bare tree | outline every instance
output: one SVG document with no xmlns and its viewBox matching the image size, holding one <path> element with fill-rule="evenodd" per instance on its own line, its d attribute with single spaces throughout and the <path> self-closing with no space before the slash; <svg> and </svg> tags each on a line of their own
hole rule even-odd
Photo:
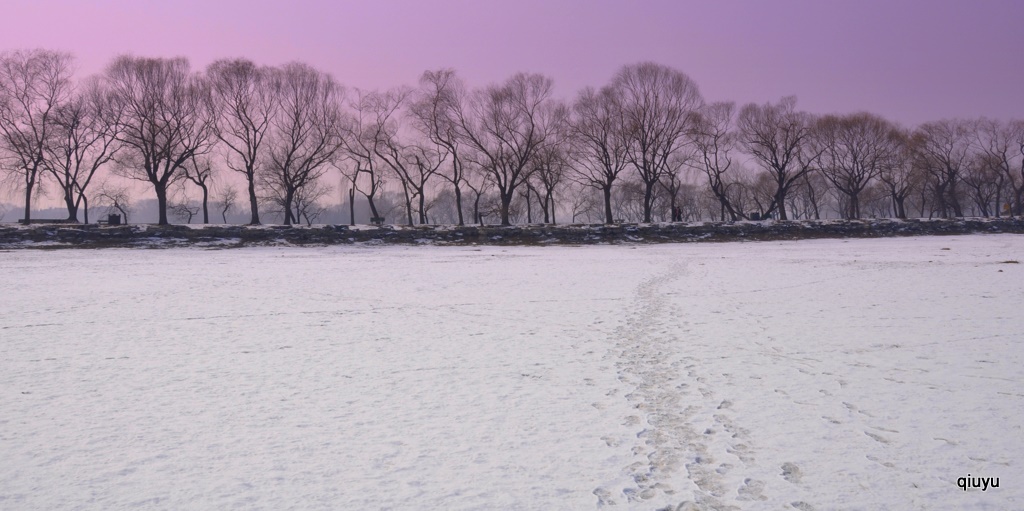
<svg viewBox="0 0 1024 511">
<path fill-rule="evenodd" d="M 536 196 L 543 213 L 544 223 L 557 224 L 555 216 L 556 205 L 555 200 L 556 190 L 559 190 L 572 165 L 569 158 L 570 132 L 569 120 L 570 114 L 569 107 L 563 103 L 554 101 L 542 109 L 542 125 L 545 132 L 545 143 L 535 152 L 534 167 L 527 185 Z"/>
<path fill-rule="evenodd" d="M 613 207 L 617 217 L 616 223 L 625 222 L 639 222 L 643 220 L 644 216 L 645 188 L 645 184 L 633 175 L 621 180 L 619 185 L 613 192 Z"/>
<path fill-rule="evenodd" d="M 829 183 L 827 178 L 819 172 L 809 172 L 796 182 L 793 187 L 787 195 L 787 201 L 791 196 L 800 207 L 802 217 L 808 219 L 821 219 L 822 211 L 828 204 Z M 791 200 L 790 205 L 795 202 Z"/>
<path fill-rule="evenodd" d="M 474 222 L 482 226 L 484 224 L 483 217 L 487 214 L 496 213 L 501 217 L 501 199 L 498 200 L 496 207 L 490 207 L 488 203 L 488 199 L 492 192 L 494 185 L 490 179 L 490 175 L 471 162 L 481 159 L 471 153 L 467 155 L 467 164 L 468 162 L 465 184 L 473 194 L 473 214 Z"/>
<path fill-rule="evenodd" d="M 462 189 L 467 178 L 464 159 L 463 140 L 459 133 L 459 113 L 463 110 L 466 99 L 465 87 L 452 69 L 444 69 L 436 71 L 426 71 L 420 79 L 420 89 L 416 92 L 409 109 L 410 114 L 414 120 L 414 126 L 439 148 L 434 150 L 439 154 L 445 152 L 448 171 L 438 173 L 453 186 L 458 225 L 464 225 L 462 198 Z"/>
<path fill-rule="evenodd" d="M 272 121 L 277 113 L 281 88 L 280 73 L 274 68 L 260 67 L 246 59 L 216 61 L 208 67 L 207 72 L 218 116 L 216 136 L 227 149 L 227 168 L 246 176 L 250 209 L 250 224 L 257 226 L 260 222 L 257 192 L 258 174 L 264 169 L 266 157 L 264 143 L 272 127 Z"/>
<path fill-rule="evenodd" d="M 859 195 L 868 185 L 885 170 L 896 165 L 901 143 L 899 132 L 893 124 L 878 116 L 866 112 L 842 116 L 828 115 L 815 121 L 814 140 L 820 152 L 820 171 L 845 198 L 844 217 L 850 219 L 861 218 Z"/>
<path fill-rule="evenodd" d="M 971 141 L 972 133 L 968 122 L 960 120 L 945 120 L 922 124 L 913 135 L 918 163 L 928 176 L 936 200 L 939 213 L 945 217 L 953 216 L 962 217 L 963 213 L 960 194 L 958 188 L 962 180 L 964 169 L 971 155 Z"/>
<path fill-rule="evenodd" d="M 504 84 L 491 86 L 476 92 L 468 108 L 459 112 L 459 124 L 463 135 L 477 159 L 474 163 L 484 172 L 497 189 L 501 203 L 501 225 L 510 225 L 509 209 L 518 188 L 526 183 L 533 169 L 530 164 L 536 151 L 544 145 L 547 134 L 542 123 L 542 111 L 548 107 L 553 89 L 553 80 L 542 75 L 519 73 L 507 80 Z"/>
<path fill-rule="evenodd" d="M 583 185 L 601 190 L 603 197 L 605 223 L 609 224 L 613 223 L 612 203 L 612 187 L 628 164 L 627 157 L 627 139 L 623 128 L 624 120 L 616 88 L 605 87 L 597 91 L 591 88 L 584 89 L 578 96 L 573 105 L 573 116 L 571 122 L 571 148 L 569 155 L 574 164 L 571 168 L 573 180 Z M 586 202 L 581 202 L 580 207 L 586 206 Z"/>
<path fill-rule="evenodd" d="M 187 224 L 191 224 L 193 217 L 199 213 L 200 209 L 199 205 L 189 200 L 183 193 L 179 198 L 170 200 L 168 204 L 168 209 L 169 213 L 178 218 L 186 221 Z"/>
<path fill-rule="evenodd" d="M 428 142 L 424 142 L 407 147 L 405 154 L 407 163 L 403 168 L 413 170 L 409 172 L 403 172 L 405 180 L 414 191 L 414 195 L 418 200 L 419 223 L 424 224 L 428 222 L 427 214 L 430 207 L 426 200 L 428 182 L 431 177 L 439 173 L 449 154 L 443 145 Z"/>
<path fill-rule="evenodd" d="M 129 220 L 129 215 L 133 209 L 133 204 L 131 190 L 126 186 L 120 185 L 114 185 L 108 182 L 105 182 L 100 185 L 96 198 L 99 205 L 105 207 L 108 213 L 115 211 L 119 212 L 123 219 L 123 223 L 127 224 Z"/>
<path fill-rule="evenodd" d="M 153 186 L 157 201 L 160 226 L 168 224 L 167 209 L 169 187 L 180 177 L 179 172 L 193 157 L 209 150 L 214 139 L 214 120 L 208 83 L 202 77 L 191 72 L 188 61 L 184 58 L 169 59 L 136 57 L 125 55 L 115 59 L 106 71 L 107 83 L 123 109 L 123 129 L 119 131 L 118 139 L 124 144 L 123 158 L 119 156 L 119 173 L 128 178 L 149 182 Z"/>
<path fill-rule="evenodd" d="M 644 186 L 643 212 L 644 222 L 650 222 L 655 198 L 655 187 L 662 177 L 673 170 L 672 158 L 687 141 L 685 136 L 692 128 L 696 111 L 704 103 L 696 84 L 684 73 L 658 64 L 647 62 L 627 66 L 620 70 L 614 78 L 611 85 L 620 99 L 628 143 L 626 155 Z"/>
<path fill-rule="evenodd" d="M 59 187 L 68 212 L 68 221 L 78 222 L 78 210 L 85 204 L 85 221 L 89 222 L 86 191 L 99 169 L 113 159 L 119 148 L 116 139 L 121 124 L 119 103 L 111 99 L 99 80 L 90 80 L 81 90 L 77 91 L 71 99 L 57 108 L 53 116 L 53 141 L 46 147 L 45 167 Z"/>
<path fill-rule="evenodd" d="M 662 208 L 667 205 L 668 217 L 671 221 L 682 221 L 682 213 L 677 215 L 678 209 L 683 201 L 686 187 L 692 187 L 692 185 L 683 182 L 680 170 L 685 162 L 681 162 L 674 165 L 672 169 L 664 174 L 658 183 L 668 200 L 668 204 L 663 204 Z M 662 213 L 662 221 L 666 216 Z M 662 211 L 667 211 L 663 208 Z"/>
<path fill-rule="evenodd" d="M 322 199 L 330 195 L 332 188 L 324 183 L 320 180 L 316 180 L 302 187 L 296 192 L 294 200 L 294 218 L 298 221 L 304 220 L 309 227 L 325 212 L 326 208 L 322 203 Z"/>
<path fill-rule="evenodd" d="M 202 194 L 200 203 L 203 216 L 203 224 L 209 224 L 209 207 L 208 207 L 210 191 L 214 173 L 214 169 L 211 158 L 207 155 L 199 156 L 193 155 L 189 163 L 182 167 L 184 178 L 195 185 L 200 188 Z"/>
<path fill-rule="evenodd" d="M 227 216 L 235 207 L 237 203 L 239 192 L 235 186 L 231 185 L 217 187 L 219 188 L 215 196 L 215 203 L 217 204 L 222 216 L 223 223 L 227 224 Z"/>
<path fill-rule="evenodd" d="M 996 210 L 997 215 L 1003 212 L 1014 215 L 1024 215 L 1024 121 L 1003 122 L 989 119 L 981 119 L 976 124 L 976 144 L 981 157 L 980 162 L 989 168 L 999 176 L 991 176 L 1002 183 L 1007 188 L 1005 200 L 1001 194 L 996 200 L 999 204 L 1006 200 L 1005 206 Z"/>
<path fill-rule="evenodd" d="M 458 220 L 456 210 L 456 204 L 454 192 L 450 187 L 436 187 L 435 192 L 426 207 L 428 211 L 427 219 L 428 223 L 443 224 L 456 224 Z"/>
<path fill-rule="evenodd" d="M 360 111 L 366 108 L 369 119 L 361 136 L 364 140 L 364 147 L 373 151 L 376 156 L 399 182 L 402 189 L 408 225 L 413 225 L 413 208 L 412 203 L 419 189 L 416 188 L 415 167 L 409 157 L 409 149 L 399 137 L 400 121 L 399 111 L 411 96 L 412 90 L 404 87 L 400 87 L 383 93 L 372 92 L 361 98 Z M 422 210 L 420 216 L 422 224 Z"/>
<path fill-rule="evenodd" d="M 786 197 L 792 187 L 796 185 L 803 176 L 813 170 L 819 153 L 814 151 L 810 143 L 812 120 L 808 114 L 796 110 L 796 98 L 791 96 L 782 99 L 776 104 L 747 104 L 741 109 L 737 122 L 742 144 L 775 182 L 775 189 L 773 201 L 762 211 L 762 215 L 769 215 L 778 210 L 780 220 L 787 220 Z"/>
<path fill-rule="evenodd" d="M 778 197 L 776 176 L 772 173 L 768 171 L 762 171 L 755 174 L 744 183 L 746 190 L 747 198 L 753 207 L 756 208 L 756 212 L 748 215 L 753 220 L 764 220 L 769 219 L 774 212 L 778 210 L 776 202 Z"/>
<path fill-rule="evenodd" d="M 696 117 L 694 129 L 691 133 L 695 153 L 690 166 L 706 176 L 708 188 L 720 204 L 720 216 L 724 219 L 726 212 L 734 222 L 744 216 L 743 211 L 738 211 L 729 198 L 729 182 L 726 174 L 733 166 L 733 156 L 736 134 L 733 130 L 735 111 L 735 104 L 730 102 L 721 102 L 707 105 L 700 109 Z"/>
<path fill-rule="evenodd" d="M 436 142 L 409 143 L 402 140 L 399 134 L 402 118 L 398 114 L 413 93 L 412 89 L 398 88 L 382 93 L 367 93 L 362 96 L 357 108 L 361 129 L 359 134 L 350 138 L 356 146 L 350 152 L 357 156 L 356 161 L 370 161 L 367 167 L 372 169 L 373 158 L 381 162 L 392 175 L 397 177 L 403 193 L 408 225 L 413 225 L 413 201 L 418 199 L 418 219 L 421 224 L 426 223 L 426 205 L 425 200 L 427 184 L 439 170 L 448 154 L 444 146 Z"/>
<path fill-rule="evenodd" d="M 571 223 L 577 223 L 580 217 L 584 217 L 588 223 L 593 222 L 592 218 L 601 218 L 601 214 L 607 214 L 609 211 L 600 209 L 605 205 L 602 197 L 598 195 L 599 191 L 597 188 L 577 183 L 573 190 L 569 193 L 569 207 L 571 215 Z"/>
<path fill-rule="evenodd" d="M 384 138 L 381 134 L 382 126 L 399 105 L 376 92 L 357 91 L 350 104 L 354 117 L 343 140 L 343 153 L 349 164 L 342 171 L 349 179 L 353 188 L 366 198 L 371 211 L 371 221 L 375 222 L 384 217 L 380 213 L 377 207 L 376 199 L 383 189 L 388 164 L 381 158 L 379 147 Z"/>
<path fill-rule="evenodd" d="M 57 111 L 72 95 L 71 67 L 72 58 L 69 54 L 45 50 L 10 51 L 0 54 L 0 145 L 8 157 L 10 171 L 18 177 L 19 185 L 24 188 L 24 222 L 29 223 L 31 219 L 31 200 L 36 187 L 43 175 L 48 155 L 48 147 L 53 141 L 55 129 L 54 117 Z"/>
<path fill-rule="evenodd" d="M 543 213 L 543 223 L 548 224 L 556 224 L 556 191 L 560 189 L 565 177 L 569 173 L 570 165 L 565 146 L 560 144 L 547 144 L 538 152 L 531 181 L 536 184 L 530 188 L 536 196 Z"/>
<path fill-rule="evenodd" d="M 290 63 L 283 68 L 281 86 L 280 107 L 272 122 L 273 128 L 272 138 L 268 142 L 269 169 L 263 175 L 263 185 L 280 204 L 286 226 L 299 221 L 295 214 L 294 202 L 296 194 L 303 188 L 317 181 L 337 159 L 341 148 L 344 117 L 340 107 L 345 91 L 331 76 L 302 63 Z"/>
<path fill-rule="evenodd" d="M 968 195 L 974 204 L 976 211 L 975 215 L 987 217 L 1000 215 L 999 207 L 1006 185 L 1006 176 L 1000 170 L 998 161 L 983 152 L 979 152 L 972 155 L 965 166 L 962 177 L 962 183 L 966 186 Z"/>
<path fill-rule="evenodd" d="M 891 218 L 895 216 L 892 199 L 887 186 L 880 179 L 872 182 L 863 192 L 860 199 L 862 215 L 871 218 Z"/>
<path fill-rule="evenodd" d="M 907 200 L 921 185 L 922 176 L 920 167 L 916 165 L 913 155 L 914 151 L 911 146 L 910 135 L 902 129 L 899 133 L 900 141 L 893 165 L 883 169 L 879 175 L 879 179 L 885 186 L 892 202 L 892 212 L 898 218 L 907 219 Z"/>
</svg>

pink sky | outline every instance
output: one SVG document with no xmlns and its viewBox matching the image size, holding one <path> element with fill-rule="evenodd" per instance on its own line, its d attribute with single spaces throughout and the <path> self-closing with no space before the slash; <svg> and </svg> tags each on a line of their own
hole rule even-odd
<svg viewBox="0 0 1024 511">
<path fill-rule="evenodd" d="M 507 1 L 433 0 L 323 1 L 207 0 L 6 0 L 0 11 L 4 20 L 0 36 L 0 49 L 44 47 L 71 51 L 77 56 L 81 74 L 98 73 L 113 56 L 126 52 L 149 56 L 187 56 L 197 69 L 217 58 L 243 56 L 268 65 L 301 59 L 325 70 L 347 85 L 373 89 L 415 83 L 424 70 L 453 66 L 473 86 L 495 83 L 518 71 L 542 72 L 554 78 L 559 96 L 572 97 L 583 85 L 603 86 L 621 65 L 650 59 L 690 74 L 709 101 L 764 102 L 795 94 L 802 108 L 817 113 L 871 111 L 908 125 L 948 117 L 1024 118 L 1024 0 L 846 0 L 697 1 L 523 0 Z"/>
</svg>

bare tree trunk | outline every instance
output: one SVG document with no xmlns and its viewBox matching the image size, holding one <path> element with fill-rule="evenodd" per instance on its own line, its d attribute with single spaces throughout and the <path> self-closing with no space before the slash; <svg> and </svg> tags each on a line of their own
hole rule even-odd
<svg viewBox="0 0 1024 511">
<path fill-rule="evenodd" d="M 374 202 L 373 197 L 368 195 L 367 197 L 370 209 L 371 209 L 371 215 L 376 218 L 380 218 L 376 207 Z"/>
<path fill-rule="evenodd" d="M 474 213 L 475 221 L 478 222 L 481 227 L 483 226 L 483 222 L 482 217 L 479 212 L 480 193 L 476 193 L 474 204 Z"/>
<path fill-rule="evenodd" d="M 67 221 L 77 223 L 78 221 L 77 214 L 78 210 L 78 206 L 76 201 L 74 197 L 72 196 L 71 191 L 66 189 L 64 195 L 64 199 L 65 203 L 68 213 Z"/>
<path fill-rule="evenodd" d="M 949 204 L 953 210 L 953 214 L 957 217 L 964 217 L 963 212 L 960 203 L 959 199 L 956 194 L 956 190 L 955 183 L 951 183 L 948 189 L 949 199 Z"/>
<path fill-rule="evenodd" d="M 413 226 L 414 224 L 412 212 L 412 201 L 409 193 L 403 182 L 404 199 L 405 198 L 407 217 L 407 222 L 409 226 Z"/>
<path fill-rule="evenodd" d="M 614 223 L 611 202 L 611 186 L 609 185 L 602 188 L 604 202 L 605 216 L 605 224 L 610 224 Z"/>
<path fill-rule="evenodd" d="M 292 207 L 294 200 L 294 191 L 290 188 L 285 191 L 285 195 L 283 203 L 283 208 L 285 216 L 284 220 L 284 224 L 289 226 L 298 221 L 298 219 L 293 217 Z"/>
<path fill-rule="evenodd" d="M 169 225 L 167 214 L 167 196 L 166 185 L 158 182 L 154 186 L 155 192 L 157 197 L 159 217 L 158 222 L 159 225 Z"/>
<path fill-rule="evenodd" d="M 425 190 L 419 193 L 419 224 L 423 225 L 427 224 L 427 217 L 425 211 Z"/>
<path fill-rule="evenodd" d="M 654 188 L 657 181 L 649 181 L 645 180 L 644 186 L 645 186 L 644 190 L 643 211 L 644 218 L 643 219 L 644 223 L 652 223 L 652 214 L 654 198 Z"/>
<path fill-rule="evenodd" d="M 511 225 L 509 213 L 511 204 L 513 197 L 512 193 L 507 193 L 504 191 L 500 191 L 501 207 L 500 206 L 501 226 L 507 226 Z"/>
<path fill-rule="evenodd" d="M 250 225 L 257 225 L 261 224 L 258 212 L 258 199 L 256 193 L 254 180 L 250 179 L 248 182 L 248 186 L 251 214 Z"/>
<path fill-rule="evenodd" d="M 555 210 L 555 202 L 553 196 L 553 194 L 549 191 L 547 199 L 548 207 L 549 205 L 551 212 L 551 216 L 550 223 L 554 226 L 557 222 L 555 216 L 556 215 Z M 545 220 L 547 221 L 547 217 Z M 546 215 L 546 210 L 545 213 Z"/>
<path fill-rule="evenodd" d="M 349 190 L 349 202 L 350 222 L 350 226 L 355 226 L 354 207 L 355 190 L 354 187 Z"/>
<path fill-rule="evenodd" d="M 530 187 L 527 187 L 524 195 L 526 200 L 527 214 L 527 223 L 528 225 L 533 223 L 532 220 L 531 194 Z"/>
<path fill-rule="evenodd" d="M 209 224 L 208 198 L 209 194 L 209 190 L 207 185 L 204 183 L 200 185 L 202 192 L 202 200 L 203 224 Z"/>
<path fill-rule="evenodd" d="M 27 226 L 30 222 L 31 216 L 31 196 L 33 189 L 32 183 L 27 183 L 26 188 L 25 197 L 24 218 L 24 222 Z"/>
<path fill-rule="evenodd" d="M 463 227 L 464 223 L 462 204 L 462 195 L 460 186 L 458 184 L 454 184 L 454 189 L 458 219 L 458 225 Z"/>
<path fill-rule="evenodd" d="M 786 195 L 786 188 L 780 187 L 777 192 L 775 199 L 776 206 L 779 213 L 779 219 L 784 221 L 788 220 L 785 201 Z M 771 209 L 769 206 L 769 215 Z"/>
</svg>

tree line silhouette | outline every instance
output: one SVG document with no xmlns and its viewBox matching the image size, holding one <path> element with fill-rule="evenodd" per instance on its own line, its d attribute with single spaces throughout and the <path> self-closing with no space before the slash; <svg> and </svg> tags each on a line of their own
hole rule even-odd
<svg viewBox="0 0 1024 511">
<path fill-rule="evenodd" d="M 277 215 L 286 224 L 317 221 L 336 191 L 347 198 L 353 223 L 355 196 L 365 199 L 372 220 L 415 223 L 500 221 L 501 225 L 539 221 L 555 223 L 557 214 L 588 222 L 829 218 L 1002 216 L 1024 214 L 1024 120 L 948 119 L 906 128 L 873 113 L 817 115 L 799 110 L 794 96 L 765 104 L 705 103 L 696 82 L 678 70 L 648 62 L 623 66 L 604 87 L 585 87 L 570 101 L 555 98 L 552 78 L 518 72 L 503 82 L 471 90 L 452 69 L 426 71 L 416 86 L 373 91 L 346 88 L 327 73 L 300 62 L 264 67 L 245 59 L 220 60 L 196 72 L 185 58 L 116 57 L 101 74 L 76 81 L 71 54 L 47 50 L 19 50 L 0 53 L 0 162 L 6 187 L 23 194 L 25 223 L 31 220 L 33 198 L 53 190 L 65 203 L 68 221 L 88 220 L 89 201 L 124 211 L 131 198 L 131 180 L 149 184 L 156 198 L 159 224 L 168 224 L 170 216 L 209 223 L 211 204 L 226 223 L 228 211 L 247 206 L 250 224 L 261 224 L 261 214 Z M 230 182 L 245 182 L 242 191 Z"/>
</svg>

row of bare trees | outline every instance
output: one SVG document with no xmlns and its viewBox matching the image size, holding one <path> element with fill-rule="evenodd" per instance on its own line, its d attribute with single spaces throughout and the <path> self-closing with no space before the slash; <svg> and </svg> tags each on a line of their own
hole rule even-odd
<svg viewBox="0 0 1024 511">
<path fill-rule="evenodd" d="M 334 190 L 328 176 L 334 172 L 339 190 L 365 198 L 373 221 L 384 218 L 377 205 L 386 194 L 397 194 L 408 225 L 445 217 L 461 225 L 494 214 L 503 225 L 535 218 L 554 223 L 558 213 L 610 222 L 626 218 L 647 222 L 659 219 L 739 219 L 893 216 L 1021 215 L 1024 208 L 1024 121 L 944 120 L 908 130 L 871 113 L 816 116 L 797 109 L 795 97 L 766 104 L 705 103 L 696 84 L 682 72 L 650 62 L 624 66 L 605 87 L 583 89 L 572 102 L 555 98 L 552 79 L 538 74 L 517 73 L 504 82 L 470 90 L 452 69 L 424 72 L 418 86 L 379 91 L 347 90 L 330 75 L 300 62 L 271 68 L 242 59 L 216 61 L 201 72 L 192 70 L 187 60 L 117 56 L 102 75 L 75 81 L 70 54 L 41 50 L 5 52 L 0 57 L 0 151 L 7 184 L 24 192 L 24 219 L 30 220 L 32 199 L 51 184 L 63 199 L 72 222 L 91 197 L 124 200 L 124 188 L 91 186 L 102 173 L 149 184 L 155 194 L 160 224 L 168 224 L 168 213 L 209 222 L 213 194 L 224 219 L 239 197 L 230 181 L 244 181 L 251 224 L 260 224 L 262 210 L 281 215 L 285 224 L 315 220 Z"/>
<path fill-rule="evenodd" d="M 911 131 L 870 113 L 816 116 L 795 110 L 795 98 L 786 98 L 775 104 L 745 106 L 733 117 L 734 105 L 726 103 L 706 106 L 696 123 L 694 144 L 699 168 L 707 178 L 707 186 L 733 220 L 745 217 L 737 204 L 744 203 L 745 196 L 761 194 L 762 200 L 754 199 L 760 216 L 776 215 L 781 219 L 789 218 L 789 208 L 809 209 L 819 219 L 825 194 L 831 193 L 839 216 L 858 219 L 865 215 L 861 204 L 866 193 L 872 200 L 887 199 L 888 207 L 874 207 L 875 212 L 907 219 L 909 200 L 916 195 L 917 216 L 961 217 L 967 209 L 980 216 L 1021 215 L 1024 209 L 1024 121 L 970 120 L 948 120 L 926 123 Z M 725 177 L 733 162 L 732 151 L 750 154 L 763 174 L 755 175 L 753 186 L 744 182 L 745 176 Z M 773 194 L 768 198 L 762 188 L 766 181 Z"/>
</svg>

